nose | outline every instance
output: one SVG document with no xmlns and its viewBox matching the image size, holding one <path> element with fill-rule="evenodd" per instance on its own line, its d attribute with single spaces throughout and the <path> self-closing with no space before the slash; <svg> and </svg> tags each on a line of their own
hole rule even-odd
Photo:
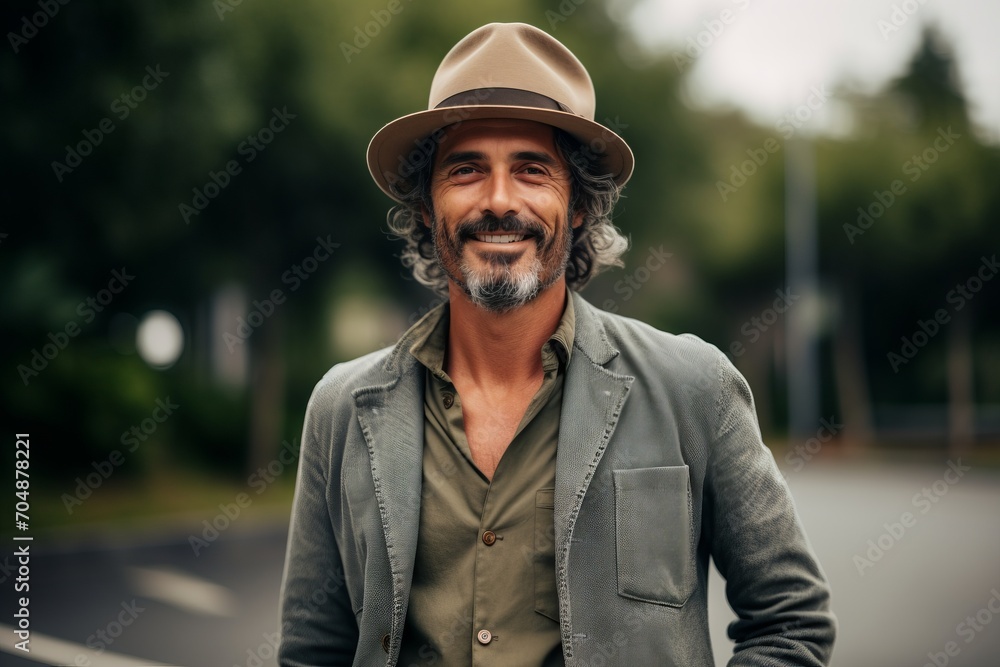
<svg viewBox="0 0 1000 667">
<path fill-rule="evenodd" d="M 517 216 L 520 212 L 521 206 L 516 191 L 516 187 L 511 176 L 506 173 L 495 172 L 490 175 L 485 184 L 485 191 L 483 196 L 482 213 L 490 213 L 499 219 L 509 216 Z"/>
</svg>

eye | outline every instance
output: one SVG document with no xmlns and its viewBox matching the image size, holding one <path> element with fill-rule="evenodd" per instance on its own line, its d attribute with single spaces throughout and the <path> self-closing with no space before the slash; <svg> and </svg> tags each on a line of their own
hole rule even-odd
<svg viewBox="0 0 1000 667">
<path fill-rule="evenodd" d="M 474 166 L 470 165 L 462 165 L 455 168 L 448 174 L 452 177 L 465 177 L 473 175 L 478 171 Z"/>
<path fill-rule="evenodd" d="M 534 178 L 544 177 L 548 176 L 548 171 L 543 167 L 536 164 L 528 164 L 521 168 L 521 173 L 527 176 Z"/>
</svg>

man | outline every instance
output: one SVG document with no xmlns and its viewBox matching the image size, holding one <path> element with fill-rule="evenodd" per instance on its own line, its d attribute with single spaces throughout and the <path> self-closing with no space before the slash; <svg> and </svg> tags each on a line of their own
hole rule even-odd
<svg viewBox="0 0 1000 667">
<path fill-rule="evenodd" d="M 393 230 L 407 242 L 402 261 L 425 283 L 449 298 L 404 334 L 396 346 L 334 367 L 316 387 L 307 411 L 282 593 L 282 666 L 312 665 L 677 666 L 713 665 L 707 618 L 708 557 L 727 579 L 727 597 L 739 618 L 729 628 L 736 645 L 732 665 L 822 665 L 829 661 L 835 629 L 826 582 L 799 524 L 786 487 L 760 437 L 749 388 L 722 353 L 691 335 L 674 336 L 594 308 L 575 293 L 591 276 L 619 259 L 627 244 L 608 217 L 633 168 L 632 152 L 619 136 L 594 122 L 594 91 L 587 71 L 560 42 L 525 24 L 490 24 L 471 33 L 446 55 L 432 83 L 429 109 L 388 123 L 372 140 L 367 160 L 377 185 L 400 204 L 389 218 Z"/>
</svg>

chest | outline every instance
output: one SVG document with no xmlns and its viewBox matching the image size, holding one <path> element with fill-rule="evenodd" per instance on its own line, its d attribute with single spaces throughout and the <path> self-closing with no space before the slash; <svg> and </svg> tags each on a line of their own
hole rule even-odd
<svg viewBox="0 0 1000 667">
<path fill-rule="evenodd" d="M 467 441 L 473 461 L 477 467 L 488 479 L 492 479 L 502 457 L 516 434 L 538 388 L 537 385 L 521 391 L 489 396 L 473 390 L 462 393 L 462 409 Z"/>
</svg>

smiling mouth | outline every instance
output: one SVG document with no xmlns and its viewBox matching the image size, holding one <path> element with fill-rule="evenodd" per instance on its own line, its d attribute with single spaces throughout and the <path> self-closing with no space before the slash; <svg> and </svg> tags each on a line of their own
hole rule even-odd
<svg viewBox="0 0 1000 667">
<path fill-rule="evenodd" d="M 525 234 L 501 233 L 477 233 L 472 236 L 477 240 L 485 243 L 500 244 L 506 244 L 518 242 L 528 238 L 529 235 Z"/>
</svg>

